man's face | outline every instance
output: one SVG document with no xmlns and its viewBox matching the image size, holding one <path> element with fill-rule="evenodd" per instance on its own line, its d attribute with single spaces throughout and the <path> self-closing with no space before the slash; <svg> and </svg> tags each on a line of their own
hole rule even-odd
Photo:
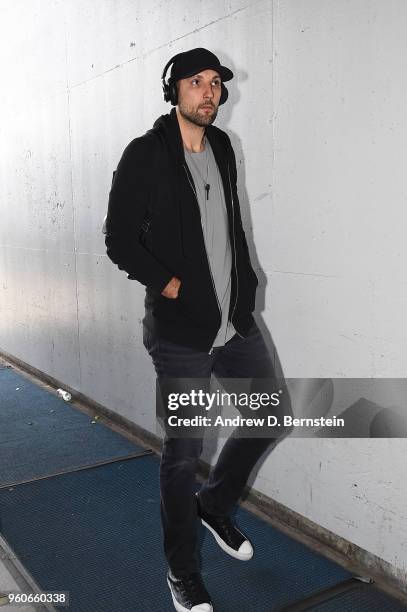
<svg viewBox="0 0 407 612">
<path fill-rule="evenodd" d="M 181 79 L 177 82 L 178 94 L 178 106 L 180 114 L 186 119 L 198 126 L 206 126 L 212 124 L 216 119 L 221 93 L 221 79 L 218 73 L 213 70 L 207 69 L 193 76 Z"/>
</svg>

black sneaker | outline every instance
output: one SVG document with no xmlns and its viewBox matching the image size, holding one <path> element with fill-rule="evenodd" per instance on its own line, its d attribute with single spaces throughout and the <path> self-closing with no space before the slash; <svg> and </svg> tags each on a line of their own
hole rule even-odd
<svg viewBox="0 0 407 612">
<path fill-rule="evenodd" d="M 201 507 L 198 493 L 196 493 L 197 505 L 197 511 L 198 515 L 201 519 L 202 524 L 212 533 L 219 546 L 228 554 L 237 559 L 245 561 L 251 559 L 254 553 L 252 545 L 248 539 L 233 523 L 230 517 L 217 516 L 206 513 Z"/>
<path fill-rule="evenodd" d="M 170 589 L 174 606 L 177 612 L 213 612 L 213 609 L 210 597 L 203 583 L 200 573 L 190 573 L 187 577 L 175 578 L 169 569 L 167 576 L 167 582 Z"/>
</svg>

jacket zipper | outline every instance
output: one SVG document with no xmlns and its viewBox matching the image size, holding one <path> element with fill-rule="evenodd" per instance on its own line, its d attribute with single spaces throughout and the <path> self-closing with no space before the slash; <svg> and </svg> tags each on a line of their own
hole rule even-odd
<svg viewBox="0 0 407 612">
<path fill-rule="evenodd" d="M 237 261 L 236 253 L 235 240 L 235 209 L 234 204 L 233 193 L 231 184 L 229 164 L 228 162 L 228 174 L 232 205 L 232 222 L 233 244 L 235 265 L 236 283 L 236 294 L 235 301 L 230 319 L 232 323 L 233 316 L 237 302 L 239 285 L 238 284 Z M 240 337 L 245 338 L 239 333 L 236 329 L 236 332 Z"/>
<path fill-rule="evenodd" d="M 205 252 L 210 273 L 212 283 L 214 292 L 216 299 L 220 315 L 220 319 L 222 322 L 222 312 L 221 308 L 217 294 L 210 264 L 205 242 L 203 239 L 204 244 Z M 184 169 L 186 173 L 189 183 L 194 193 L 197 202 L 199 214 L 200 214 L 201 224 L 202 224 L 201 212 L 200 210 L 199 203 L 195 188 L 191 182 L 185 164 L 183 164 Z M 208 353 L 210 355 L 213 351 L 213 346 Z M 219 326 L 218 332 L 220 328 Z"/>
</svg>

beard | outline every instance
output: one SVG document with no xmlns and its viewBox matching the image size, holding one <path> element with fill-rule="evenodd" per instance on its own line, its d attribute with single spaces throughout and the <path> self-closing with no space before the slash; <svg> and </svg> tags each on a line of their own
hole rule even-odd
<svg viewBox="0 0 407 612">
<path fill-rule="evenodd" d="M 179 101 L 178 106 L 180 114 L 187 120 L 197 126 L 204 127 L 212 124 L 215 120 L 218 112 L 218 108 L 216 108 L 212 105 L 213 110 L 210 112 L 203 112 L 198 109 L 204 104 L 202 104 L 196 109 L 180 102 Z"/>
</svg>

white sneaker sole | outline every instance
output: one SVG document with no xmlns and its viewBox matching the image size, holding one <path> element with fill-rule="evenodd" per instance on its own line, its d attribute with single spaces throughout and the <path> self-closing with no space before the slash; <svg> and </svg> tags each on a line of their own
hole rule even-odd
<svg viewBox="0 0 407 612">
<path fill-rule="evenodd" d="M 242 554 L 230 547 L 226 544 L 224 542 L 213 528 L 201 518 L 202 524 L 211 532 L 215 539 L 217 543 L 224 552 L 237 559 L 242 561 L 246 561 L 250 560 L 253 556 L 254 552 L 253 547 L 250 553 L 246 554 Z"/>
<path fill-rule="evenodd" d="M 181 605 L 176 599 L 173 594 L 170 582 L 167 576 L 167 583 L 170 590 L 171 595 L 174 607 L 177 612 L 190 612 L 192 611 L 188 609 Z M 209 612 L 213 612 L 213 607 L 209 603 L 210 607 L 210 608 Z M 196 607 L 198 606 L 193 606 Z"/>
</svg>

